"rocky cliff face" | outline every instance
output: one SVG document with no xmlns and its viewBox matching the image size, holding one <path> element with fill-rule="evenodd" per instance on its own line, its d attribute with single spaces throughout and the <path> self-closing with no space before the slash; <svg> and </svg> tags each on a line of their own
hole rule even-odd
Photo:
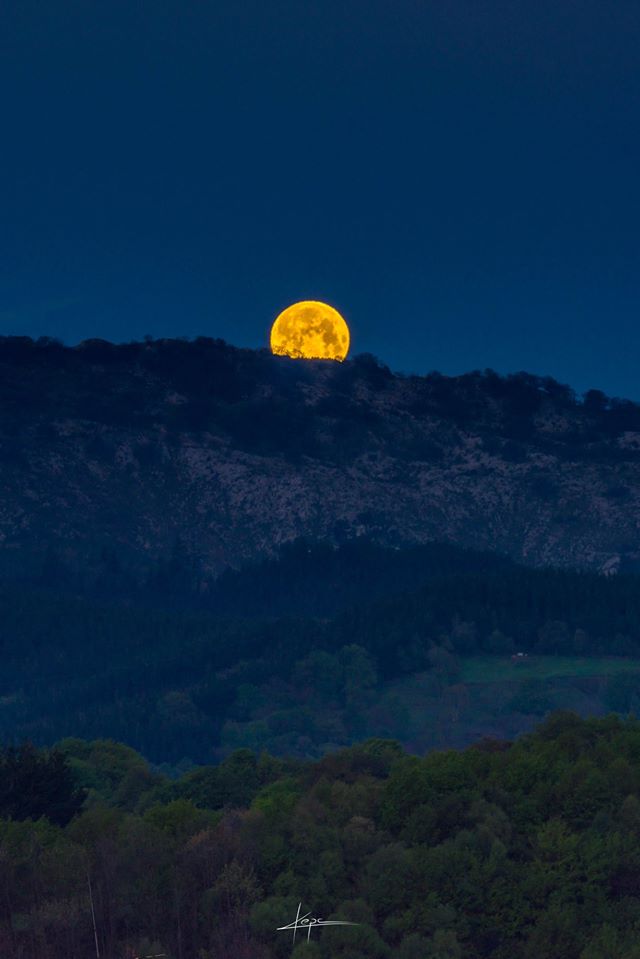
<svg viewBox="0 0 640 959">
<path fill-rule="evenodd" d="M 71 349 L 54 342 L 7 338 L 0 341 L 0 561 L 5 569 L 27 561 L 52 547 L 74 565 L 88 562 L 106 547 L 131 563 L 143 565 L 169 553 L 178 541 L 197 567 L 210 573 L 264 553 L 300 535 L 339 541 L 363 534 L 391 546 L 442 539 L 466 546 L 501 551 L 532 564 L 574 565 L 608 572 L 636 564 L 640 557 L 640 407 L 591 391 L 582 402 L 556 381 L 519 374 L 504 379 L 491 372 L 456 377 L 399 377 L 367 355 L 342 364 L 273 357 L 265 351 L 239 350 L 215 340 L 163 340 L 117 346 L 93 340 Z"/>
</svg>

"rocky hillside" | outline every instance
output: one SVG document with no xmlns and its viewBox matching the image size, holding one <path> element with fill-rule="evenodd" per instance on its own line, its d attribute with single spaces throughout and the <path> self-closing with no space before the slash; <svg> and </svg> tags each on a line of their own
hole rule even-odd
<svg viewBox="0 0 640 959">
<path fill-rule="evenodd" d="M 108 554 L 142 568 L 180 548 L 198 570 L 210 573 L 265 553 L 301 535 L 338 542 L 362 535 L 390 546 L 438 539 L 476 548 L 498 550 L 535 565 L 571 565 L 607 571 L 636 567 L 640 558 L 640 406 L 592 391 L 581 399 L 552 379 L 519 374 L 503 378 L 488 370 L 450 379 L 435 373 L 422 377 L 397 376 L 366 354 L 342 364 L 272 357 L 267 351 L 238 350 L 218 340 L 164 340 L 118 345 L 92 340 L 70 349 L 54 341 L 12 337 L 0 340 L 0 564 L 5 571 L 42 559 L 53 550 L 78 568 Z"/>
</svg>

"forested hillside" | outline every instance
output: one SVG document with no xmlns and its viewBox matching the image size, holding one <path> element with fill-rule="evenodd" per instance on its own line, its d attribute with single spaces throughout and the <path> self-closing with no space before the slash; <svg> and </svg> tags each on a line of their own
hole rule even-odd
<svg viewBox="0 0 640 959">
<path fill-rule="evenodd" d="M 278 558 L 226 573 L 203 594 L 182 578 L 179 562 L 158 568 L 141 586 L 116 569 L 86 590 L 50 566 L 41 582 L 23 580 L 0 586 L 2 674 L 0 678 L 0 737 L 17 744 L 26 738 L 44 746 L 69 735 L 92 739 L 109 736 L 132 745 L 155 763 L 210 762 L 241 746 L 309 759 L 368 736 L 393 737 L 417 753 L 436 746 L 464 746 L 484 735 L 513 736 L 529 728 L 550 709 L 569 706 L 584 715 L 640 707 L 640 590 L 636 574 L 612 576 L 521 567 L 497 556 L 469 552 L 436 544 L 399 551 L 362 541 L 339 548 L 301 541 L 286 548 Z M 511 661 L 518 652 L 529 653 L 527 663 Z"/>
<path fill-rule="evenodd" d="M 138 755 L 116 743 L 67 740 L 50 757 L 27 750 L 2 755 L 2 766 L 11 765 L 14 788 L 4 786 L 0 798 L 0 954 L 7 959 L 83 959 L 95 953 L 90 896 L 91 890 L 100 955 L 106 959 L 162 953 L 173 959 L 449 959 L 632 959 L 640 957 L 640 727 L 636 719 L 583 720 L 563 712 L 553 714 L 532 734 L 513 742 L 486 740 L 462 752 L 436 751 L 423 758 L 406 755 L 394 741 L 370 740 L 314 762 L 283 760 L 241 749 L 217 767 L 202 767 L 171 781 L 152 771 Z M 294 920 L 299 903 L 316 918 L 350 920 L 358 925 L 313 929 L 310 945 L 277 928 Z M 31 807 L 16 816 L 16 789 L 30 792 Z"/>
</svg>

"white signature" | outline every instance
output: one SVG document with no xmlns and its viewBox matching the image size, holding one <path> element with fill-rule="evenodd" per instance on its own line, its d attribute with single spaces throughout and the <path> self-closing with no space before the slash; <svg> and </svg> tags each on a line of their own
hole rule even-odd
<svg viewBox="0 0 640 959">
<path fill-rule="evenodd" d="M 301 905 L 301 901 L 298 907 L 298 911 L 294 921 L 282 927 L 277 927 L 276 931 L 289 930 L 293 930 L 293 942 L 295 942 L 296 932 L 299 928 L 307 930 L 307 940 L 309 941 L 311 929 L 317 926 L 354 925 L 359 925 L 359 923 L 345 921 L 331 920 L 324 920 L 320 918 L 310 918 L 310 912 L 300 917 Z"/>
</svg>

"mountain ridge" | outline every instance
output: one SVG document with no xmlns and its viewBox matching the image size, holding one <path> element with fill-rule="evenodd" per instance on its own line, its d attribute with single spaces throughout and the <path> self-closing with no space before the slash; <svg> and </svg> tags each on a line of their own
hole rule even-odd
<svg viewBox="0 0 640 959">
<path fill-rule="evenodd" d="M 261 350 L 238 349 L 216 339 L 156 340 L 117 345 L 93 339 L 70 348 L 48 338 L 0 337 L 0 570 L 40 561 L 47 549 L 55 549 L 70 563 L 81 566 L 107 548 L 132 565 L 151 565 L 180 545 L 195 570 L 206 576 L 274 552 L 282 544 L 302 536 L 337 543 L 364 536 L 387 546 L 407 546 L 438 540 L 480 550 L 492 549 L 532 565 L 571 566 L 610 572 L 640 564 L 638 521 L 640 502 L 640 405 L 590 390 L 580 402 L 570 388 L 550 378 L 523 373 L 502 377 L 490 370 L 455 377 L 398 375 L 366 353 L 343 363 L 292 360 Z"/>
</svg>

